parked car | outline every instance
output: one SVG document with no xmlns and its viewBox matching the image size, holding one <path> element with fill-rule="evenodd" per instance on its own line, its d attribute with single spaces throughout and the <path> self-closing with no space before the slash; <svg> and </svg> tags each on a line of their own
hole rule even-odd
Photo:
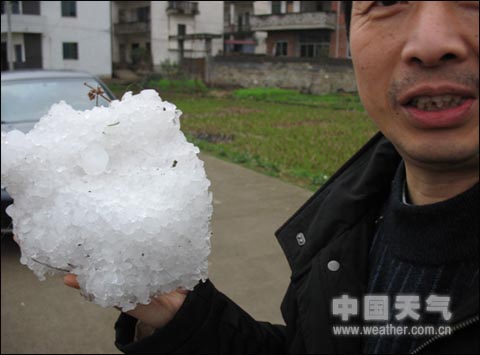
<svg viewBox="0 0 480 355">
<path fill-rule="evenodd" d="M 112 100 L 116 99 L 114 95 L 105 84 L 97 77 L 85 72 L 69 71 L 34 70 L 24 71 L 1 72 L 1 131 L 8 131 L 16 129 L 26 133 L 31 130 L 40 118 L 47 113 L 52 104 L 63 100 L 76 109 L 81 110 L 90 109 L 96 105 L 96 100 L 90 100 L 88 94 L 90 90 L 84 83 L 94 88 L 101 87 L 105 96 Z M 12 231 L 11 219 L 5 212 L 6 207 L 13 202 L 7 191 L 2 188 L 1 193 L 1 232 L 2 236 Z M 108 106 L 108 102 L 102 98 L 98 98 L 98 105 Z"/>
</svg>

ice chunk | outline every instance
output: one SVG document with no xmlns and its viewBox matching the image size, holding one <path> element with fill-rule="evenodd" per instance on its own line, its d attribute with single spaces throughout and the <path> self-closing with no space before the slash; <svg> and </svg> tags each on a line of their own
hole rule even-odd
<svg viewBox="0 0 480 355">
<path fill-rule="evenodd" d="M 7 133 L 5 138 L 6 140 L 5 144 L 9 145 L 14 148 L 17 149 L 21 149 L 25 146 L 26 142 L 26 138 L 24 133 L 18 130 L 13 130 Z"/>
<path fill-rule="evenodd" d="M 54 105 L 29 134 L 14 131 L 1 134 L 1 147 L 2 161 L 1 181 L 16 202 L 7 210 L 13 221 L 14 230 L 22 249 L 21 263 L 26 265 L 42 280 L 48 272 L 60 273 L 65 269 L 77 274 L 83 295 L 102 306 L 119 306 L 124 310 L 133 309 L 137 303 L 147 303 L 151 296 L 181 287 L 192 289 L 199 281 L 207 277 L 207 260 L 210 250 L 212 198 L 203 164 L 197 156 L 198 148 L 188 142 L 180 129 L 178 118 L 182 113 L 173 104 L 163 101 L 154 90 L 148 90 L 136 95 L 127 92 L 120 101 L 113 101 L 109 107 L 100 107 L 85 111 L 76 111 L 64 102 Z"/>
<path fill-rule="evenodd" d="M 105 171 L 109 160 L 109 156 L 103 147 L 99 144 L 94 144 L 85 149 L 81 156 L 80 165 L 84 170 L 88 174 L 97 175 Z"/>
</svg>

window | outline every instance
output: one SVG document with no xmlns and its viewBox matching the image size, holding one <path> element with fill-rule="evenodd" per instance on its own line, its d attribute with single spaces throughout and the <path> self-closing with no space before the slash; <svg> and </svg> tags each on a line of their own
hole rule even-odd
<svg viewBox="0 0 480 355">
<path fill-rule="evenodd" d="M 332 2 L 330 1 L 301 1 L 300 4 L 300 11 L 303 12 L 323 12 L 332 11 Z"/>
<path fill-rule="evenodd" d="M 11 4 L 11 13 L 14 14 L 20 14 L 20 2 L 18 1 L 1 1 L 1 14 L 7 14 L 7 3 L 10 2 Z M 29 2 L 31 1 L 24 1 L 24 3 Z"/>
<path fill-rule="evenodd" d="M 119 9 L 118 15 L 119 17 L 119 23 L 125 23 L 127 22 L 127 18 L 126 11 L 125 9 Z"/>
<path fill-rule="evenodd" d="M 316 1 L 316 11 L 324 12 L 325 11 L 331 11 L 332 8 L 331 1 Z"/>
<path fill-rule="evenodd" d="M 277 41 L 275 47 L 275 51 L 274 55 L 277 56 L 287 56 L 288 50 L 287 49 L 288 44 L 287 41 Z"/>
<path fill-rule="evenodd" d="M 23 62 L 22 57 L 22 45 L 18 44 L 14 46 L 15 60 L 15 62 L 19 63 Z"/>
<path fill-rule="evenodd" d="M 63 59 L 78 59 L 78 44 L 74 42 L 64 42 L 63 45 Z"/>
<path fill-rule="evenodd" d="M 250 14 L 249 12 L 245 12 L 244 15 L 244 19 L 245 27 L 249 28 L 250 26 Z"/>
<path fill-rule="evenodd" d="M 1 67 L 1 71 L 3 71 L 8 70 L 8 66 L 7 49 L 7 43 L 5 42 L 1 42 L 1 61 L 0 59 Z M 3 111 L 2 114 L 3 116 Z M 2 91 L 3 93 L 3 90 Z M 2 118 L 3 120 L 3 117 Z"/>
<path fill-rule="evenodd" d="M 76 17 L 77 15 L 76 1 L 61 1 L 61 7 L 62 17 Z"/>
<path fill-rule="evenodd" d="M 10 1 L 11 5 L 11 13 L 14 14 L 20 14 L 20 1 Z M 2 1 L 2 14 L 5 13 L 6 15 L 7 11 L 7 1 Z"/>
<path fill-rule="evenodd" d="M 330 42 L 331 32 L 331 30 L 325 30 L 321 29 L 323 30 L 318 30 L 300 31 L 298 35 L 299 42 L 304 43 L 312 43 L 317 42 L 319 43 Z"/>
<path fill-rule="evenodd" d="M 314 50 L 313 49 L 313 44 L 301 44 L 300 47 L 300 56 L 303 57 L 313 57 Z"/>
<path fill-rule="evenodd" d="M 178 24 L 177 27 L 177 35 L 185 35 L 186 33 L 186 25 L 184 24 Z"/>
<path fill-rule="evenodd" d="M 287 1 L 287 13 L 293 13 L 294 11 L 294 6 L 293 1 Z"/>
<path fill-rule="evenodd" d="M 150 7 L 139 7 L 141 8 L 137 8 L 137 21 L 140 22 L 149 22 L 150 20 Z"/>
<path fill-rule="evenodd" d="M 243 15 L 241 14 L 240 13 L 237 17 L 237 25 L 238 31 L 243 31 Z"/>
<path fill-rule="evenodd" d="M 272 14 L 281 14 L 281 1 L 272 1 Z"/>
<path fill-rule="evenodd" d="M 329 43 L 302 43 L 300 46 L 300 56 L 303 57 L 328 57 L 330 48 Z"/>
<path fill-rule="evenodd" d="M 331 30 L 313 30 L 311 31 L 303 31 L 299 33 L 300 51 L 300 57 L 328 57 L 329 53 L 330 46 L 330 42 Z"/>
<path fill-rule="evenodd" d="M 22 0 L 23 14 L 30 15 L 40 15 L 40 2 L 38 1 L 23 1 Z"/>
</svg>

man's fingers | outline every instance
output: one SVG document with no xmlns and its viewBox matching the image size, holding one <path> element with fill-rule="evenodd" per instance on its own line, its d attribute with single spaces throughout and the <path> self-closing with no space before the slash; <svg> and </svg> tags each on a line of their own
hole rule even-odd
<svg viewBox="0 0 480 355">
<path fill-rule="evenodd" d="M 64 276 L 64 281 L 65 285 L 66 285 L 73 288 L 80 289 L 80 285 L 78 284 L 76 275 L 72 274 L 66 274 L 68 275 Z"/>
<path fill-rule="evenodd" d="M 80 285 L 78 284 L 76 275 L 72 274 L 66 274 L 68 275 L 64 276 L 64 284 L 68 286 L 76 289 L 80 289 Z M 15 234 L 14 236 L 13 234 L 13 239 L 18 245 L 19 243 L 19 241 Z"/>
<path fill-rule="evenodd" d="M 191 291 L 181 288 L 177 288 L 176 290 L 177 292 L 182 294 L 186 295 Z"/>
</svg>

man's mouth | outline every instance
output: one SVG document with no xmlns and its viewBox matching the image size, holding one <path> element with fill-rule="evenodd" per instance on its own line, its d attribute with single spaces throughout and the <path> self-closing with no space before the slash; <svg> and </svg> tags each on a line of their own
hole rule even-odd
<svg viewBox="0 0 480 355">
<path fill-rule="evenodd" d="M 429 83 L 415 87 L 401 95 L 398 99 L 403 111 L 404 111 L 408 120 L 417 127 L 422 128 L 445 128 L 461 126 L 473 116 L 473 106 L 477 101 L 478 94 L 470 88 L 450 83 Z"/>
<path fill-rule="evenodd" d="M 413 107 L 419 110 L 426 111 L 439 111 L 454 108 L 462 105 L 469 98 L 461 95 L 445 94 L 447 95 L 427 96 L 423 95 L 414 97 L 405 105 L 408 106 Z"/>
</svg>

